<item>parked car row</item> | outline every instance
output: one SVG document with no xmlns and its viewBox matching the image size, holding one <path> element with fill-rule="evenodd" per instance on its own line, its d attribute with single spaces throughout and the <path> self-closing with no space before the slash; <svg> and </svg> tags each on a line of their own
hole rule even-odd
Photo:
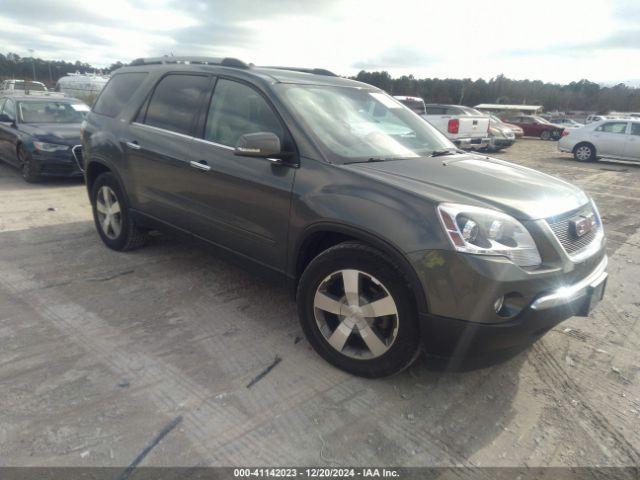
<svg viewBox="0 0 640 480">
<path fill-rule="evenodd" d="M 91 106 L 110 78 L 104 75 L 88 74 L 83 74 L 76 72 L 64 76 L 58 79 L 55 86 L 54 91 L 75 98 L 79 99 Z M 0 82 L 0 96 L 17 93 L 32 92 L 49 92 L 44 83 L 35 81 L 27 81 L 19 79 L 10 79 Z M 53 91 L 49 94 L 53 95 Z"/>
</svg>

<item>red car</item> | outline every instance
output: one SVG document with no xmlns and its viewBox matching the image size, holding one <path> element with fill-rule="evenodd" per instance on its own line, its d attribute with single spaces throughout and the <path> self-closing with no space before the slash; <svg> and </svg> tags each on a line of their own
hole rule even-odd
<svg viewBox="0 0 640 480">
<path fill-rule="evenodd" d="M 539 137 L 543 140 L 558 140 L 562 135 L 564 127 L 552 123 L 541 117 L 533 115 L 521 115 L 517 116 L 508 117 L 501 119 L 505 122 L 516 125 L 522 128 L 525 136 L 530 136 Z"/>
</svg>

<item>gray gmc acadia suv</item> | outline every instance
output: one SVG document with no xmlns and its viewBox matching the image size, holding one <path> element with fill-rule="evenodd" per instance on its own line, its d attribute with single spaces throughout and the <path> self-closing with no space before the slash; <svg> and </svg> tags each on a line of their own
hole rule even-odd
<svg viewBox="0 0 640 480">
<path fill-rule="evenodd" d="M 396 373 L 409 366 L 423 346 L 428 354 L 443 357 L 465 357 L 522 348 L 571 315 L 586 315 L 602 297 L 607 276 L 604 232 L 595 204 L 583 191 L 559 179 L 504 161 L 460 151 L 426 121 L 381 90 L 319 70 L 253 66 L 231 58 L 167 57 L 137 60 L 115 72 L 82 126 L 82 160 L 97 230 L 107 247 L 123 251 L 141 246 L 149 229 L 170 229 L 211 244 L 226 255 L 287 281 L 296 297 L 301 325 L 311 346 L 328 362 L 353 374 L 375 377 Z"/>
</svg>

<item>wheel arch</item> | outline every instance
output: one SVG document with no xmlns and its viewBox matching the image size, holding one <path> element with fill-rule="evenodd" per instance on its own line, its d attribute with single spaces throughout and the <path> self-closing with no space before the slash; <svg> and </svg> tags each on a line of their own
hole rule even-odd
<svg viewBox="0 0 640 480">
<path fill-rule="evenodd" d="M 85 181 L 88 194 L 90 198 L 93 185 L 100 174 L 107 172 L 115 176 L 116 179 L 120 185 L 123 195 L 130 209 L 132 206 L 131 199 L 125 187 L 125 184 L 117 169 L 107 160 L 105 160 L 101 157 L 93 157 L 86 166 L 85 177 Z"/>
<path fill-rule="evenodd" d="M 346 241 L 359 241 L 379 250 L 390 257 L 401 270 L 408 282 L 418 313 L 428 313 L 427 299 L 422 284 L 406 256 L 391 242 L 363 229 L 343 224 L 324 222 L 309 227 L 302 232 L 290 258 L 290 271 L 289 275 L 292 280 L 292 292 L 296 291 L 299 280 L 305 268 L 317 255 L 333 246 Z"/>
</svg>

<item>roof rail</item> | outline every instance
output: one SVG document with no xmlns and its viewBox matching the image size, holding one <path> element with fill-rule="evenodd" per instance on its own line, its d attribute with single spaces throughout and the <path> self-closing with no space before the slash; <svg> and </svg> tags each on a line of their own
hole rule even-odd
<svg viewBox="0 0 640 480">
<path fill-rule="evenodd" d="M 160 57 L 139 58 L 132 61 L 129 65 L 132 66 L 151 65 L 156 64 L 191 64 L 214 65 L 218 65 L 230 67 L 248 69 L 249 65 L 238 59 L 229 57 L 221 58 L 197 56 L 193 56 L 189 57 L 185 56 L 164 56 Z"/>
<path fill-rule="evenodd" d="M 280 70 L 294 71 L 319 75 L 332 76 L 336 77 L 336 74 L 328 70 L 320 68 L 308 68 L 288 67 L 270 66 L 266 66 L 261 68 L 277 69 Z"/>
</svg>

